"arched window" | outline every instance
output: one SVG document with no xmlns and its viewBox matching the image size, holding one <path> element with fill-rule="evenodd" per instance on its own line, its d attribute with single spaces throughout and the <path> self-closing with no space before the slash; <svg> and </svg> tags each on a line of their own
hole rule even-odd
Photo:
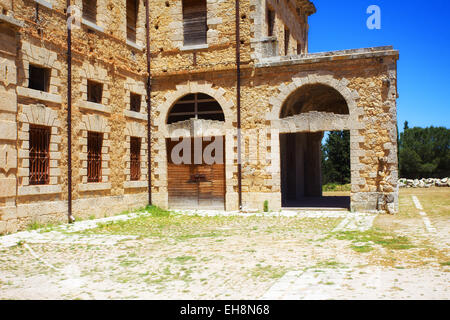
<svg viewBox="0 0 450 320">
<path fill-rule="evenodd" d="M 225 121 L 225 119 L 222 108 L 216 100 L 210 96 L 205 94 L 199 93 L 193 93 L 185 96 L 179 100 L 177 102 L 172 108 L 169 114 L 168 118 L 167 123 L 170 124 L 191 119 L 200 119 L 220 121 Z"/>
</svg>

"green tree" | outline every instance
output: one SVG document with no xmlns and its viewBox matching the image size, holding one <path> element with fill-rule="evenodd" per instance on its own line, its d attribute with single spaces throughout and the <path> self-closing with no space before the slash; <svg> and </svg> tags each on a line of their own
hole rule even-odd
<svg viewBox="0 0 450 320">
<path fill-rule="evenodd" d="M 337 131 L 335 132 L 330 132 L 325 142 L 322 146 L 322 160 L 323 184 L 333 183 L 340 184 L 349 184 L 351 179 L 350 172 L 350 131 Z"/>
<path fill-rule="evenodd" d="M 404 131 L 400 136 L 399 151 L 400 165 L 400 174 L 402 177 L 415 179 L 416 178 L 441 177 L 446 177 L 450 175 L 450 152 L 449 148 L 450 138 L 450 130 L 444 127 L 435 127 L 421 128 L 417 127 L 413 128 L 409 128 L 406 122 Z"/>
</svg>

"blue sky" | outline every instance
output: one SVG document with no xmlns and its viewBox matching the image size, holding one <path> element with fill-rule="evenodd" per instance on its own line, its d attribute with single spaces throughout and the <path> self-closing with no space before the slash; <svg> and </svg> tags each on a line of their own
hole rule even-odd
<svg viewBox="0 0 450 320">
<path fill-rule="evenodd" d="M 398 63 L 398 89 L 400 97 L 397 101 L 399 128 L 403 132 L 403 124 L 406 119 L 411 127 L 443 126 L 449 128 L 450 116 L 450 0 L 430 0 L 426 1 L 412 0 L 346 0 L 342 1 L 330 0 L 313 0 L 318 12 L 310 17 L 309 52 L 317 52 L 391 45 L 400 52 L 400 59 Z M 378 5 L 381 9 L 381 30 L 369 30 L 365 24 L 369 16 L 366 11 L 370 5 Z"/>
</svg>

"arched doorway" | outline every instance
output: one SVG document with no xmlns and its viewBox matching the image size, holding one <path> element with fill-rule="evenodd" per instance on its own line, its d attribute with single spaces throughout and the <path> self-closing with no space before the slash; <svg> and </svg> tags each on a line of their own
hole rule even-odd
<svg viewBox="0 0 450 320">
<path fill-rule="evenodd" d="M 225 206 L 225 139 L 224 134 L 217 135 L 217 131 L 208 129 L 215 128 L 223 128 L 225 117 L 223 111 L 219 103 L 211 96 L 201 93 L 193 93 L 184 96 L 173 105 L 168 114 L 166 123 L 172 133 L 170 138 L 166 139 L 168 182 L 168 196 L 169 208 L 186 209 L 206 208 L 223 210 Z"/>
<path fill-rule="evenodd" d="M 280 119 L 289 124 L 290 131 L 280 134 L 280 150 L 282 207 L 321 208 L 350 208 L 350 196 L 324 197 L 322 190 L 322 141 L 326 131 L 349 130 L 350 119 L 348 106 L 346 100 L 336 89 L 324 84 L 307 84 L 297 89 L 285 100 L 280 113 Z"/>
</svg>

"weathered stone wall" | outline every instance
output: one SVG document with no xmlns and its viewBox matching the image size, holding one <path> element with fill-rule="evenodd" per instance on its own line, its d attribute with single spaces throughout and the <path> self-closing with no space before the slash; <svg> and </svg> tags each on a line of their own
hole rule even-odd
<svg viewBox="0 0 450 320">
<path fill-rule="evenodd" d="M 260 44 L 265 31 L 265 0 L 240 0 L 241 5 L 242 115 L 243 200 L 245 209 L 261 209 L 264 201 L 268 199 L 270 210 L 281 208 L 279 132 L 311 132 L 341 128 L 351 130 L 352 158 L 352 209 L 397 211 L 396 114 L 396 66 L 397 52 L 386 48 L 369 51 L 342 52 L 311 56 L 266 57 Z M 0 224 L 0 233 L 20 230 L 33 221 L 66 220 L 68 192 L 67 109 L 67 32 L 64 0 L 51 1 L 51 6 L 39 5 L 36 17 L 36 2 L 32 0 L 1 1 L 2 12 L 0 26 Z M 73 211 L 76 218 L 116 213 L 147 204 L 147 174 L 148 156 L 147 137 L 145 8 L 144 0 L 140 0 L 136 44 L 126 40 L 126 1 L 99 1 L 97 23 L 93 25 L 83 21 L 72 29 L 72 129 Z M 152 193 L 154 204 L 168 207 L 166 141 L 173 131 L 166 123 L 167 112 L 178 99 L 189 93 L 205 93 L 217 100 L 225 113 L 225 124 L 211 126 L 225 136 L 226 186 L 226 210 L 238 210 L 238 198 L 236 119 L 237 115 L 235 53 L 235 1 L 208 0 L 208 34 L 206 46 L 184 47 L 183 41 L 181 1 L 150 1 L 150 21 L 152 84 L 152 139 L 151 143 Z M 285 100 L 303 84 L 321 83 L 335 88 L 346 100 L 351 112 L 346 117 L 312 114 L 280 120 L 280 110 Z M 276 33 L 277 51 L 268 56 L 284 54 L 284 25 L 291 31 L 289 54 L 296 54 L 297 42 L 301 42 L 303 53 L 307 52 L 307 17 L 316 10 L 308 0 L 269 1 L 277 13 Z M 29 124 L 45 125 L 51 128 L 50 183 L 44 186 L 29 186 Z M 102 183 L 87 183 L 87 134 L 90 130 L 103 133 Z M 49 93 L 27 88 L 29 63 L 49 68 L 51 73 Z M 130 181 L 130 137 L 141 137 L 141 181 Z M 87 83 L 89 79 L 103 84 L 102 103 L 87 102 Z M 141 94 L 141 112 L 130 111 L 130 93 Z M 73 2 L 81 7 L 82 0 Z"/>
</svg>

